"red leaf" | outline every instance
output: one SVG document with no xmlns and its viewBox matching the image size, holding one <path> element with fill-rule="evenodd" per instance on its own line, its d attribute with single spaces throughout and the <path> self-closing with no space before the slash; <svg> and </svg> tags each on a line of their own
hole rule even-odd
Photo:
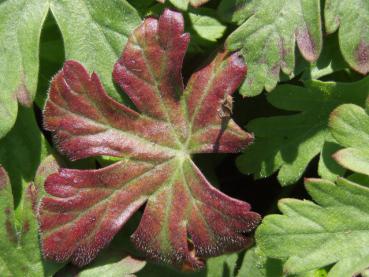
<svg viewBox="0 0 369 277">
<path fill-rule="evenodd" d="M 45 188 L 49 195 L 43 198 L 39 210 L 39 217 L 43 252 L 46 257 L 58 261 L 70 260 L 80 266 L 89 263 L 110 241 L 137 209 L 147 202 L 140 225 L 132 236 L 135 245 L 150 258 L 180 266 L 195 268 L 202 267 L 204 258 L 247 247 L 253 240 L 247 235 L 259 224 L 260 216 L 252 211 L 247 203 L 228 197 L 211 186 L 191 159 L 191 154 L 209 152 L 237 152 L 251 142 L 253 137 L 238 127 L 230 117 L 229 97 L 242 81 L 246 72 L 246 67 L 238 54 L 220 53 L 211 64 L 196 72 L 184 90 L 181 73 L 182 64 L 189 40 L 189 35 L 183 32 L 183 17 L 178 13 L 166 10 L 159 20 L 148 18 L 134 31 L 114 69 L 113 76 L 116 81 L 129 96 L 140 112 L 136 112 L 110 98 L 103 89 L 96 74 L 90 75 L 78 62 L 68 61 L 52 81 L 44 113 L 45 128 L 51 131 L 60 150 L 73 160 L 92 156 L 105 155 L 123 158 L 119 162 L 98 170 L 81 170 L 63 169 L 47 178 Z"/>
</svg>

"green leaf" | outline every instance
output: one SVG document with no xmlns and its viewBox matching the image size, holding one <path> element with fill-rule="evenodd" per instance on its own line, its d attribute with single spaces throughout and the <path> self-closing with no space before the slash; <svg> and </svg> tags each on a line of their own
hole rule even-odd
<svg viewBox="0 0 369 277">
<path fill-rule="evenodd" d="M 326 0 L 325 5 L 325 23 L 327 32 L 330 33 L 336 32 L 339 27 L 339 42 L 341 51 L 346 60 L 354 70 L 366 75 L 369 71 L 369 29 L 367 28 L 369 20 L 369 0 Z"/>
<path fill-rule="evenodd" d="M 220 17 L 225 21 L 231 23 L 235 23 L 240 25 L 255 13 L 257 9 L 260 4 L 260 1 L 250 0 L 222 0 L 219 5 L 217 10 Z"/>
<path fill-rule="evenodd" d="M 30 106 L 35 96 L 37 85 L 37 81 L 39 66 L 39 55 L 38 51 L 41 28 L 48 11 L 48 1 L 44 0 L 18 0 L 8 1 L 0 1 L 0 104 L 0 139 L 11 129 L 15 122 L 17 116 L 18 106 L 17 101 L 24 106 Z"/>
<path fill-rule="evenodd" d="M 189 19 L 193 32 L 197 34 L 201 38 L 206 40 L 210 42 L 215 42 L 222 37 L 227 27 L 221 23 L 216 17 L 214 10 L 204 8 L 200 8 L 192 11 L 188 13 Z M 196 41 L 196 36 L 195 39 Z"/>
<path fill-rule="evenodd" d="M 45 158 L 48 153 L 48 144 L 39 129 L 36 122 L 33 110 L 28 108 L 20 107 L 14 128 L 3 138 L 0 141 L 0 163 L 5 168 L 9 175 L 13 188 L 16 208 L 22 209 L 21 205 L 18 207 L 23 189 L 27 187 L 29 183 L 34 180 L 36 170 L 41 161 Z"/>
<path fill-rule="evenodd" d="M 338 71 L 344 70 L 348 68 L 349 66 L 344 59 L 337 45 L 339 44 L 337 34 L 332 34 L 324 38 L 324 43 L 323 48 L 321 54 L 316 62 L 310 64 L 304 60 L 302 60 L 302 64 L 298 65 L 304 71 L 301 77 L 302 80 L 318 79 Z M 299 75 L 302 72 L 298 72 Z"/>
<path fill-rule="evenodd" d="M 318 172 L 319 176 L 325 179 L 333 181 L 339 176 L 343 175 L 345 171 L 345 169 L 340 166 L 333 158 L 332 160 L 332 155 L 338 150 L 341 148 L 339 144 L 336 143 L 334 139 L 331 139 L 327 138 L 323 145 L 320 155 L 320 157 L 318 167 Z"/>
<path fill-rule="evenodd" d="M 13 196 L 9 178 L 4 168 L 0 165 L 0 243 L 1 247 L 0 258 L 0 274 L 5 277 L 22 276 L 36 277 L 43 276 L 52 276 L 58 269 L 60 265 L 49 263 L 42 260 L 42 256 L 39 249 L 38 234 L 38 225 L 33 212 L 33 207 L 35 206 L 36 192 L 35 186 L 29 185 L 22 200 L 23 209 L 21 214 L 17 216 L 14 211 Z"/>
<path fill-rule="evenodd" d="M 369 242 L 369 188 L 342 178 L 338 178 L 336 183 L 319 179 L 307 179 L 306 188 L 317 204 L 307 200 L 284 199 L 279 202 L 279 208 L 284 215 L 273 215 L 267 216 L 256 232 L 256 238 L 258 245 L 269 257 L 286 260 L 284 267 L 284 272 L 290 274 L 300 273 L 334 264 L 328 275 L 332 277 L 339 276 L 354 276 L 369 266 L 369 251 L 367 246 Z"/>
<path fill-rule="evenodd" d="M 98 277 L 102 276 L 106 277 L 125 276 L 135 276 L 131 274 L 138 272 L 146 265 L 145 261 L 136 259 L 126 254 L 121 251 L 114 251 L 110 250 L 101 255 L 90 265 L 81 271 L 78 275 L 80 277 Z"/>
<path fill-rule="evenodd" d="M 342 83 L 313 81 L 305 82 L 305 87 L 290 85 L 280 85 L 266 98 L 274 107 L 292 112 L 298 112 L 288 115 L 254 119 L 246 127 L 255 134 L 255 143 L 248 148 L 237 160 L 237 165 L 242 172 L 248 174 L 254 174 L 256 178 L 267 177 L 279 170 L 278 179 L 283 186 L 296 182 L 302 175 L 307 166 L 313 158 L 321 153 L 324 143 L 332 140 L 328 127 L 329 114 L 339 105 L 345 103 L 353 103 L 364 106 L 369 90 L 369 77 L 358 82 L 350 83 Z M 323 163 L 327 164 L 326 158 Z M 326 165 L 326 169 L 330 167 Z"/>
<path fill-rule="evenodd" d="M 342 146 L 347 147 L 335 153 L 334 157 L 336 161 L 344 167 L 358 173 L 369 175 L 369 117 L 365 110 L 357 105 L 350 104 L 346 104 L 340 106 L 333 111 L 330 117 L 330 129 L 334 137 Z"/>
<path fill-rule="evenodd" d="M 257 277 L 279 277 L 283 276 L 282 267 L 282 263 L 280 260 L 272 259 L 268 258 L 258 247 L 254 247 L 247 251 L 245 255 L 240 269 L 237 276 L 240 277 L 248 276 Z"/>
<path fill-rule="evenodd" d="M 232 1 L 236 5 L 241 5 L 241 11 L 237 11 L 240 15 L 244 10 L 245 16 L 236 16 L 236 19 L 247 19 L 236 31 L 229 36 L 226 42 L 226 46 L 230 51 L 240 49 L 247 62 L 249 68 L 247 77 L 240 89 L 240 93 L 245 96 L 253 96 L 261 93 L 264 87 L 268 92 L 274 89 L 280 77 L 280 71 L 288 75 L 294 72 L 295 60 L 295 43 L 297 43 L 299 49 L 304 58 L 308 61 L 312 62 L 317 60 L 320 54 L 322 46 L 322 36 L 320 14 L 320 0 L 269 0 L 255 1 L 245 0 L 243 1 Z"/>
<path fill-rule="evenodd" d="M 117 100 L 122 100 L 122 95 L 115 88 L 111 74 L 115 62 L 119 57 L 128 37 L 135 27 L 139 25 L 141 20 L 136 10 L 124 0 L 104 1 L 99 0 L 89 1 L 84 0 L 68 1 L 63 1 L 53 0 L 50 7 L 53 14 L 63 35 L 66 59 L 73 59 L 81 61 L 90 71 L 94 71 L 99 75 L 102 82 L 108 93 Z"/>
<path fill-rule="evenodd" d="M 234 253 L 236 254 L 223 255 L 218 257 L 212 258 L 207 261 L 207 269 L 206 276 L 216 277 L 220 277 L 227 276 L 231 277 L 235 276 L 235 272 L 237 264 L 238 256 L 238 254 Z"/>
</svg>

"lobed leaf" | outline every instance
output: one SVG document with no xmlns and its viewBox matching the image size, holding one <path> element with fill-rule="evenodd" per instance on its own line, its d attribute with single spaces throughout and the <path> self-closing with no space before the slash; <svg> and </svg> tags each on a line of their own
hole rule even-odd
<svg viewBox="0 0 369 277">
<path fill-rule="evenodd" d="M 122 100 L 122 96 L 115 89 L 111 75 L 114 63 L 119 56 L 122 48 L 125 44 L 129 35 L 141 22 L 140 18 L 136 10 L 125 0 L 102 1 L 100 0 L 88 1 L 84 0 L 64 1 L 54 0 L 50 2 L 50 8 L 62 33 L 64 43 L 66 59 L 75 59 L 83 62 L 88 69 L 98 73 L 104 86 L 109 94 L 116 99 Z"/>
<path fill-rule="evenodd" d="M 17 118 L 18 106 L 17 102 L 24 106 L 31 107 L 37 88 L 37 80 L 39 65 L 38 59 L 39 55 L 38 51 L 41 28 L 48 11 L 48 2 L 37 0 L 27 0 L 5 1 L 0 2 L 0 96 L 0 138 L 4 137 L 10 130 L 13 126 Z"/>
<path fill-rule="evenodd" d="M 103 155 L 121 158 L 116 163 L 97 170 L 85 170 L 63 169 L 47 178 L 44 188 L 49 195 L 43 198 L 39 211 L 42 246 L 45 257 L 58 261 L 70 260 L 80 266 L 89 263 L 110 241 L 137 209 L 147 203 L 140 223 L 132 237 L 134 244 L 150 258 L 191 269 L 202 267 L 204 263 L 202 259 L 249 246 L 252 242 L 249 234 L 260 221 L 260 216 L 252 211 L 247 203 L 228 197 L 211 186 L 190 158 L 192 153 L 237 152 L 250 143 L 253 137 L 241 129 L 225 112 L 223 100 L 235 91 L 242 81 L 247 68 L 238 54 L 219 53 L 209 65 L 195 72 L 184 89 L 181 73 L 182 62 L 189 42 L 189 35 L 183 32 L 183 17 L 178 13 L 166 9 L 160 19 L 148 18 L 132 33 L 120 58 L 114 67 L 113 78 L 127 94 L 140 112 L 135 111 L 117 102 L 107 95 L 95 73 L 89 75 L 85 68 L 76 61 L 68 61 L 52 81 L 44 113 L 45 128 L 51 131 L 60 150 L 72 159 Z"/>
<path fill-rule="evenodd" d="M 22 213 L 18 215 L 15 214 L 14 209 L 12 190 L 7 173 L 1 165 L 0 167 L 0 243 L 2 250 L 0 253 L 0 272 L 2 276 L 33 276 L 37 277 L 42 276 L 50 276 L 57 271 L 59 265 L 44 262 L 39 249 L 38 234 L 38 225 L 33 211 L 36 204 L 37 194 L 37 188 L 32 184 L 28 186 L 22 199 Z"/>
<path fill-rule="evenodd" d="M 365 107 L 365 102 L 369 92 L 368 88 L 369 77 L 357 82 L 351 83 L 343 83 L 312 81 L 305 82 L 305 87 L 290 85 L 280 85 L 267 97 L 268 101 L 277 108 L 296 113 L 286 115 L 255 119 L 248 124 L 247 128 L 255 134 L 255 143 L 248 148 L 237 160 L 237 164 L 242 173 L 253 174 L 257 178 L 267 177 L 278 171 L 278 180 L 283 185 L 293 184 L 299 179 L 310 162 L 314 157 L 320 154 L 324 155 L 320 162 L 320 173 L 333 178 L 342 172 L 325 153 L 329 150 L 329 144 L 335 141 L 330 132 L 328 126 L 329 115 L 338 106 L 345 103 L 354 103 Z"/>
<path fill-rule="evenodd" d="M 240 92 L 243 96 L 254 96 L 261 93 L 264 88 L 268 91 L 273 90 L 280 78 L 281 71 L 287 75 L 292 74 L 295 66 L 295 45 L 296 43 L 302 55 L 307 61 L 312 62 L 316 61 L 320 54 L 322 47 L 322 37 L 320 13 L 320 0 L 275 0 L 251 1 L 247 0 L 233 1 L 224 0 L 218 10 L 222 14 L 224 9 L 231 10 L 231 13 L 238 13 L 233 17 L 238 23 L 243 22 L 243 24 L 227 38 L 226 43 L 227 49 L 232 51 L 241 49 L 241 52 L 248 64 L 249 68 L 248 76 L 241 87 Z"/>
<path fill-rule="evenodd" d="M 368 210 L 369 188 L 342 178 L 339 178 L 336 183 L 319 179 L 307 179 L 306 184 L 307 191 L 317 203 L 292 199 L 284 199 L 279 202 L 279 207 L 284 215 L 271 215 L 266 217 L 258 229 L 256 235 L 256 239 L 259 246 L 269 257 L 285 260 L 284 269 L 285 274 L 295 274 L 326 266 L 333 265 L 327 276 L 355 276 L 369 266 L 368 259 L 369 255 L 366 245 L 369 238 L 369 222 Z"/>
<path fill-rule="evenodd" d="M 347 148 L 340 150 L 334 154 L 335 160 L 344 167 L 358 173 L 369 175 L 369 151 L 368 147 L 369 135 L 369 117 L 363 108 L 352 104 L 344 104 L 335 109 L 330 116 L 330 120 L 329 124 L 332 134 L 338 142 L 338 143 Z"/>
<path fill-rule="evenodd" d="M 367 27 L 367 24 L 369 20 L 369 0 L 327 0 L 325 3 L 325 22 L 327 33 L 335 33 L 339 28 L 339 43 L 342 54 L 351 67 L 362 74 L 367 74 L 369 71 L 369 31 Z"/>
</svg>

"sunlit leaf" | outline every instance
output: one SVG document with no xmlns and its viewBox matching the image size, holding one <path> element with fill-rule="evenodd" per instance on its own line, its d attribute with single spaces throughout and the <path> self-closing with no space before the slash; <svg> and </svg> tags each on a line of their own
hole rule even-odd
<svg viewBox="0 0 369 277">
<path fill-rule="evenodd" d="M 342 178 L 335 183 L 319 179 L 308 179 L 306 183 L 307 190 L 317 204 L 306 200 L 284 199 L 279 202 L 279 208 L 284 215 L 271 215 L 266 217 L 258 229 L 256 235 L 257 243 L 269 257 L 285 260 L 284 273 L 293 274 L 304 272 L 333 264 L 328 276 L 333 277 L 339 276 L 346 277 L 356 276 L 369 266 L 369 252 L 367 246 L 369 239 L 369 188 Z"/>
<path fill-rule="evenodd" d="M 52 81 L 49 96 L 44 113 L 45 127 L 54 134 L 54 139 L 62 153 L 73 159 L 104 155 L 118 157 L 122 160 L 101 169 L 93 170 L 63 169 L 47 178 L 45 188 L 50 195 L 43 198 L 39 216 L 43 250 L 46 257 L 58 261 L 70 260 L 77 265 L 85 265 L 95 258 L 100 249 L 106 246 L 136 210 L 146 203 L 141 222 L 132 236 L 135 246 L 152 259 L 191 269 L 203 267 L 205 258 L 245 248 L 253 242 L 249 234 L 260 222 L 260 215 L 250 211 L 249 204 L 229 197 L 212 187 L 191 159 L 191 155 L 197 153 L 236 153 L 252 141 L 252 135 L 245 132 L 231 119 L 230 96 L 243 80 L 246 70 L 245 64 L 239 54 L 219 53 L 209 65 L 194 73 L 184 90 L 181 73 L 182 62 L 189 40 L 189 35 L 183 32 L 183 17 L 167 9 L 159 19 L 149 18 L 131 35 L 121 57 L 115 65 L 113 76 L 115 80 L 127 94 L 140 112 L 135 111 L 117 102 L 107 95 L 95 73 L 91 75 L 78 62 L 68 61 Z"/>
<path fill-rule="evenodd" d="M 279 80 L 281 71 L 287 75 L 293 73 L 295 62 L 295 45 L 296 43 L 302 55 L 307 61 L 312 62 L 317 60 L 320 54 L 322 47 L 322 37 L 320 13 L 320 0 L 251 0 L 234 1 L 223 0 L 223 4 L 221 4 L 218 11 L 222 13 L 223 9 L 232 11 L 238 14 L 234 16 L 230 16 L 232 21 L 243 22 L 241 26 L 228 37 L 226 41 L 226 48 L 233 51 L 240 49 L 242 54 L 247 62 L 249 68 L 248 75 L 240 90 L 241 94 L 245 96 L 253 96 L 261 93 L 264 88 L 268 91 L 273 90 Z"/>
<path fill-rule="evenodd" d="M 18 102 L 25 106 L 31 106 L 37 89 L 37 81 L 39 66 L 39 41 L 42 25 L 48 10 L 48 1 L 44 0 L 6 0 L 0 2 L 0 138 L 2 138 L 13 126 L 17 117 L 18 107 Z"/>
<path fill-rule="evenodd" d="M 327 143 L 334 141 L 328 127 L 329 114 L 342 103 L 354 103 L 365 107 L 365 101 L 369 92 L 369 77 L 360 81 L 352 83 L 344 83 L 313 81 L 305 82 L 305 88 L 293 85 L 280 85 L 267 97 L 268 101 L 277 108 L 295 113 L 288 115 L 254 119 L 248 125 L 248 130 L 255 134 L 255 141 L 237 161 L 238 167 L 243 173 L 252 174 L 257 178 L 267 177 L 278 171 L 278 179 L 282 185 L 292 184 L 299 180 L 308 165 L 314 157 L 327 151 Z M 320 174 L 328 175 L 327 170 L 332 169 L 330 176 L 343 172 L 336 165 L 332 165 L 333 160 L 327 161 L 329 157 L 325 154 Z"/>
<path fill-rule="evenodd" d="M 352 68 L 363 74 L 367 74 L 369 71 L 369 30 L 367 27 L 369 20 L 369 0 L 326 0 L 325 3 L 325 13 L 324 11 L 326 29 L 328 33 L 335 33 L 339 28 L 339 45 L 343 55 Z"/>
<path fill-rule="evenodd" d="M 330 120 L 330 129 L 333 135 L 338 142 L 339 143 L 346 148 L 339 151 L 334 154 L 335 160 L 344 167 L 356 172 L 369 175 L 369 116 L 364 109 L 356 105 L 350 104 L 346 104 L 340 106 L 331 113 Z"/>
</svg>

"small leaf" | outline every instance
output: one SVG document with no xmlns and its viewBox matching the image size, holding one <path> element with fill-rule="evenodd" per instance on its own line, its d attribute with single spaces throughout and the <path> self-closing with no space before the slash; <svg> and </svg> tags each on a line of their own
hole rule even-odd
<svg viewBox="0 0 369 277">
<path fill-rule="evenodd" d="M 93 263 L 81 271 L 78 275 L 80 277 L 88 277 L 112 276 L 117 276 L 134 277 L 133 273 L 140 271 L 145 265 L 144 261 L 136 259 L 128 255 L 117 252 L 115 253 L 110 251 L 104 255 L 100 255 Z"/>
<path fill-rule="evenodd" d="M 0 6 L 0 91 L 0 138 L 4 137 L 15 123 L 18 111 L 17 102 L 25 106 L 31 106 L 37 89 L 37 81 L 39 66 L 39 41 L 42 25 L 48 10 L 48 1 L 32 0 L 16 0 L 14 1 L 1 1 Z"/>
<path fill-rule="evenodd" d="M 367 27 L 369 20 L 369 0 L 327 0 L 325 3 L 325 23 L 327 32 L 330 33 L 336 32 L 339 27 L 339 42 L 341 51 L 346 60 L 354 70 L 366 75 L 369 71 L 369 31 Z"/>
<path fill-rule="evenodd" d="M 269 257 L 286 260 L 283 271 L 288 274 L 296 274 L 330 265 L 334 265 L 328 275 L 329 277 L 342 276 L 355 276 L 369 266 L 369 252 L 367 246 L 369 242 L 369 188 L 352 182 L 343 178 L 339 178 L 336 183 L 319 179 L 308 179 L 305 184 L 308 191 L 317 204 L 304 200 L 284 199 L 279 202 L 279 207 L 284 215 L 271 215 L 266 217 L 258 229 L 256 235 L 257 244 Z"/>
<path fill-rule="evenodd" d="M 369 117 L 365 110 L 357 105 L 349 104 L 344 104 L 335 109 L 330 116 L 330 129 L 332 134 L 339 143 L 346 148 L 339 151 L 334 154 L 334 157 L 337 162 L 344 167 L 353 171 L 364 174 L 369 175 Z"/>
<path fill-rule="evenodd" d="M 306 60 L 310 62 L 316 61 L 320 54 L 322 47 L 322 36 L 320 14 L 320 0 L 254 0 L 250 2 L 249 0 L 231 2 L 237 6 L 234 10 L 241 13 L 238 9 L 239 5 L 246 15 L 240 18 L 246 21 L 234 32 L 229 36 L 226 42 L 226 48 L 232 51 L 240 49 L 249 67 L 248 75 L 241 88 L 240 93 L 244 96 L 254 96 L 261 93 L 264 88 L 268 91 L 274 89 L 279 79 L 280 71 L 288 75 L 292 74 L 295 64 L 295 42 L 301 53 Z"/>
<path fill-rule="evenodd" d="M 237 165 L 242 172 L 248 174 L 254 174 L 256 178 L 267 177 L 279 170 L 278 179 L 282 185 L 292 184 L 299 180 L 307 166 L 313 158 L 321 153 L 325 142 L 333 140 L 328 128 L 328 121 L 330 113 L 339 105 L 345 103 L 353 103 L 364 106 L 369 92 L 369 77 L 353 83 L 340 83 L 315 81 L 305 82 L 305 87 L 290 85 L 280 85 L 266 98 L 275 107 L 292 112 L 299 112 L 289 115 L 255 119 L 248 124 L 248 130 L 255 134 L 255 142 L 237 159 Z M 333 170 L 338 173 L 337 168 Z M 327 160 L 323 161 L 327 164 Z"/>
<path fill-rule="evenodd" d="M 253 137 L 239 128 L 231 118 L 219 116 L 224 98 L 232 94 L 243 80 L 247 68 L 238 54 L 219 53 L 212 62 L 192 75 L 185 90 L 180 71 L 190 36 L 183 32 L 184 27 L 182 15 L 166 9 L 160 19 L 148 18 L 131 35 L 121 57 L 115 65 L 113 77 L 130 98 L 140 112 L 136 112 L 107 96 L 95 72 L 90 76 L 84 67 L 75 61 L 68 61 L 52 81 L 49 96 L 44 113 L 45 128 L 52 132 L 60 150 L 72 159 L 103 155 L 122 158 L 113 164 L 97 170 L 83 170 L 63 169 L 47 178 L 45 188 L 50 195 L 43 198 L 39 214 L 43 251 L 47 258 L 58 261 L 70 260 L 77 265 L 84 265 L 90 262 L 102 248 L 106 246 L 136 210 L 147 203 L 140 224 L 132 236 L 135 246 L 152 259 L 191 269 L 202 267 L 204 258 L 248 247 L 252 242 L 249 234 L 260 222 L 260 216 L 250 211 L 249 204 L 230 198 L 212 187 L 190 158 L 192 153 L 237 152 L 250 143 Z"/>
<path fill-rule="evenodd" d="M 58 269 L 60 265 L 43 262 L 39 248 L 38 235 L 38 225 L 33 210 L 36 204 L 36 189 L 31 183 L 25 191 L 23 199 L 22 208 L 22 212 L 19 216 L 15 216 L 12 192 L 9 178 L 4 168 L 0 165 L 0 243 L 1 247 L 0 258 L 0 270 L 1 276 L 52 276 Z"/>
</svg>

